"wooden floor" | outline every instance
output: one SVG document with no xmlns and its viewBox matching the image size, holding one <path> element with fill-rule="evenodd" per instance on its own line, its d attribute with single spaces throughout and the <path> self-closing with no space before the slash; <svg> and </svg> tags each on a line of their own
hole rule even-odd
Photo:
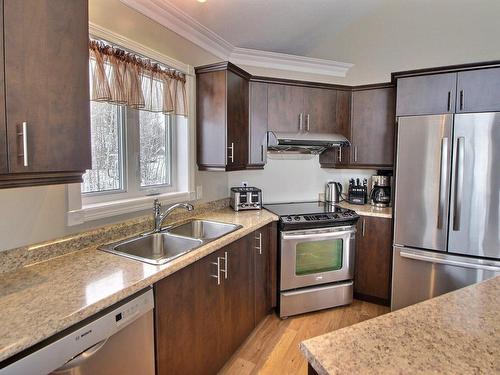
<svg viewBox="0 0 500 375">
<path fill-rule="evenodd" d="M 390 308 L 356 300 L 351 305 L 344 307 L 339 307 L 289 318 L 281 321 L 275 314 L 269 316 L 254 330 L 252 334 L 226 364 L 219 374 L 228 375 L 247 375 L 251 374 L 268 375 L 286 374 L 291 375 L 307 375 L 307 362 L 299 350 L 299 343 L 304 340 L 369 319 L 388 312 Z"/>
</svg>

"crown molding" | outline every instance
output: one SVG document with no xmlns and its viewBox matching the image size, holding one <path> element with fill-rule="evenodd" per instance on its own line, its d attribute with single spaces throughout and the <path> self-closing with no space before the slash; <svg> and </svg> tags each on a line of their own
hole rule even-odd
<svg viewBox="0 0 500 375">
<path fill-rule="evenodd" d="M 353 64 L 324 59 L 313 58 L 288 54 L 236 47 L 202 24 L 167 0 L 119 0 L 124 4 L 155 21 L 202 48 L 218 58 L 242 65 L 315 74 L 339 77 L 344 77 Z"/>
<path fill-rule="evenodd" d="M 130 50 L 146 57 L 154 60 L 189 75 L 193 75 L 194 71 L 193 67 L 189 65 L 174 59 L 139 43 L 96 24 L 89 21 L 89 34 L 97 38 L 101 38 Z"/>
<path fill-rule="evenodd" d="M 354 64 L 349 63 L 337 62 L 337 61 L 300 56 L 288 54 L 249 49 L 236 47 L 232 52 L 229 59 L 232 62 L 237 64 L 283 70 L 311 73 L 315 74 L 328 75 L 340 77 L 345 77 L 347 72 Z"/>
</svg>

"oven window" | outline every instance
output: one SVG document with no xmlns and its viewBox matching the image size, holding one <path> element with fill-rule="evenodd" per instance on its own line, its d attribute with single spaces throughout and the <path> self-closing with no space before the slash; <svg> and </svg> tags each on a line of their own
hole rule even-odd
<svg viewBox="0 0 500 375">
<path fill-rule="evenodd" d="M 331 240 L 326 240 L 303 242 L 296 245 L 296 269 L 295 271 L 297 276 L 339 270 L 342 268 L 343 243 L 343 239 L 329 239 Z"/>
</svg>

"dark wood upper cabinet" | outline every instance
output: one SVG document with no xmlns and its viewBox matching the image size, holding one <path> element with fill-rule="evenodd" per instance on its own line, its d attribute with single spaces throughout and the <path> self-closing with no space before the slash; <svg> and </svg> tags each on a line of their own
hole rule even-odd
<svg viewBox="0 0 500 375">
<path fill-rule="evenodd" d="M 201 170 L 244 170 L 248 162 L 249 122 L 249 75 L 234 65 L 228 62 L 196 68 L 197 81 L 197 145 L 198 165 Z"/>
<path fill-rule="evenodd" d="M 400 78 L 397 80 L 397 97 L 396 112 L 397 116 L 418 115 L 425 115 L 449 113 L 455 112 L 456 84 L 457 73 L 446 73 L 444 74 L 437 74 Z"/>
<path fill-rule="evenodd" d="M 335 90 L 316 88 L 308 88 L 304 88 L 304 107 L 303 111 L 304 115 L 304 127 L 305 131 L 313 133 L 332 133 L 335 131 L 337 118 L 336 116 L 337 106 L 337 91 Z"/>
<path fill-rule="evenodd" d="M 458 73 L 457 90 L 457 112 L 477 112 L 500 111 L 500 68 L 492 68 L 488 69 L 471 70 Z"/>
<path fill-rule="evenodd" d="M 361 90 L 356 90 L 352 92 L 351 145 L 351 151 L 350 164 L 354 166 L 387 167 L 392 167 L 393 163 L 395 120 L 395 91 L 394 87 L 388 87 L 386 88 L 381 88 Z"/>
<path fill-rule="evenodd" d="M 8 186 L 81 181 L 81 174 L 87 169 L 91 168 L 88 57 L 88 5 L 86 0 L 67 1 L 63 0 L 3 0 L 3 11 L 5 90 L 5 110 L 9 176 L 0 176 L 0 186 Z M 0 168 L 5 173 L 5 158 L 1 157 Z M 5 138 L 0 136 L 0 147 L 5 147 Z M 58 180 L 58 172 L 63 172 Z"/>
<path fill-rule="evenodd" d="M 304 103 L 304 88 L 300 86 L 296 86 L 279 84 L 268 84 L 268 129 L 271 131 L 296 133 L 304 129 L 304 113 L 303 109 Z"/>
<path fill-rule="evenodd" d="M 250 128 L 249 149 L 249 159 L 248 168 L 263 168 L 266 162 L 267 148 L 268 114 L 268 87 L 267 83 L 254 82 L 250 82 L 250 117 L 249 124 Z"/>
<path fill-rule="evenodd" d="M 361 216 L 358 222 L 358 231 L 356 237 L 355 273 L 354 282 L 354 292 L 356 298 L 387 305 L 390 305 L 391 278 L 392 266 L 392 219 L 366 216 Z"/>
</svg>

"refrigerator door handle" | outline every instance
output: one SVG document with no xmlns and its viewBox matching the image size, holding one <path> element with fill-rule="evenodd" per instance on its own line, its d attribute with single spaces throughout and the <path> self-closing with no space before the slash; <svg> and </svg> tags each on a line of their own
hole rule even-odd
<svg viewBox="0 0 500 375">
<path fill-rule="evenodd" d="M 441 141 L 440 169 L 439 172 L 439 185 L 438 202 L 437 225 L 437 229 L 442 229 L 443 225 L 443 213 L 445 208 L 444 204 L 446 197 L 446 182 L 442 180 L 448 175 L 446 171 L 448 163 L 447 157 L 448 143 L 448 138 L 444 137 Z"/>
<path fill-rule="evenodd" d="M 500 267 L 482 264 L 465 262 L 460 261 L 429 256 L 418 254 L 411 252 L 401 251 L 400 256 L 405 258 L 427 262 L 428 262 L 459 267 L 469 268 L 482 270 L 489 271 L 500 272 Z"/>
<path fill-rule="evenodd" d="M 454 194 L 453 227 L 453 231 L 460 231 L 461 211 L 463 190 L 464 168 L 464 164 L 465 152 L 464 147 L 465 137 L 457 137 L 457 151 L 455 163 L 455 179 Z"/>
</svg>

